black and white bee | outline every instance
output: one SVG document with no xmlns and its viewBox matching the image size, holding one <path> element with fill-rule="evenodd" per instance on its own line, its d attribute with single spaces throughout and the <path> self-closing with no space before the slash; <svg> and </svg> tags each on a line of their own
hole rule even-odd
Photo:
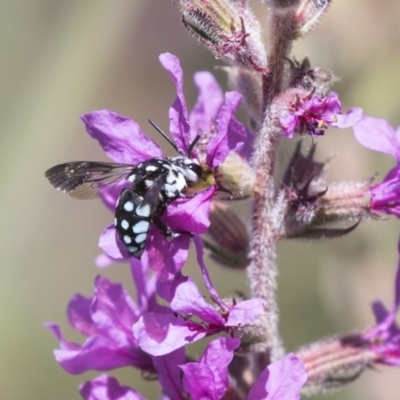
<svg viewBox="0 0 400 400">
<path fill-rule="evenodd" d="M 174 233 L 159 219 L 170 203 L 179 198 L 186 198 L 185 191 L 205 179 L 206 171 L 197 160 L 190 157 L 192 151 L 199 138 L 198 136 L 190 146 L 187 156 L 181 154 L 176 146 L 154 122 L 149 121 L 167 140 L 180 155 L 167 158 L 153 158 L 136 165 L 119 164 L 115 163 L 79 161 L 56 165 L 45 172 L 45 176 L 56 189 L 77 198 L 94 198 L 105 186 L 126 180 L 130 184 L 130 188 L 124 188 L 119 195 L 116 206 L 114 223 L 118 238 L 128 254 L 139 259 L 144 251 L 151 223 L 156 225 L 167 238 L 181 233 Z"/>
</svg>

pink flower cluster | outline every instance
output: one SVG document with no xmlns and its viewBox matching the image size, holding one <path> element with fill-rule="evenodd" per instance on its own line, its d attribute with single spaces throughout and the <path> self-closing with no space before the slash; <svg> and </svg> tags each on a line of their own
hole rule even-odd
<svg viewBox="0 0 400 400">
<path fill-rule="evenodd" d="M 162 217 L 163 221 L 175 231 L 188 230 L 194 233 L 194 243 L 204 282 L 213 303 L 206 301 L 193 280 L 182 275 L 181 270 L 187 258 L 191 238 L 187 235 L 182 235 L 170 241 L 166 240 L 157 228 L 152 228 L 146 250 L 140 260 L 129 259 L 131 271 L 137 294 L 137 301 L 133 300 L 123 286 L 101 277 L 96 278 L 93 297 L 88 298 L 78 294 L 69 302 L 67 314 L 70 324 L 87 338 L 82 345 L 66 341 L 58 325 L 50 323 L 46 325 L 59 341 L 61 349 L 55 350 L 55 358 L 66 371 L 72 374 L 80 374 L 89 371 L 108 371 L 121 367 L 134 367 L 156 376 L 161 388 L 161 399 L 185 399 L 221 399 L 230 386 L 228 367 L 240 342 L 237 331 L 255 320 L 264 313 L 264 303 L 260 298 L 227 303 L 219 297 L 210 280 L 203 258 L 203 244 L 199 234 L 204 233 L 209 225 L 210 203 L 216 188 L 212 186 L 192 197 L 177 200 L 170 205 Z M 179 150 L 185 153 L 196 135 L 200 135 L 200 142 L 205 132 L 215 132 L 207 141 L 201 161 L 214 171 L 230 152 L 240 152 L 246 139 L 246 129 L 234 116 L 241 98 L 238 93 L 230 92 L 224 94 L 211 74 L 204 72 L 195 74 L 195 82 L 199 90 L 199 97 L 191 113 L 188 113 L 183 91 L 183 76 L 179 61 L 175 56 L 166 53 L 160 56 L 160 61 L 171 77 L 176 87 L 177 96 L 169 111 L 171 134 Z M 90 135 L 98 141 L 105 152 L 114 162 L 136 164 L 151 158 L 164 157 L 160 148 L 141 131 L 136 122 L 106 110 L 85 114 L 82 119 Z M 283 359 L 268 366 L 259 377 L 248 394 L 248 400 L 272 399 L 281 400 L 299 399 L 300 390 L 306 379 L 306 373 L 300 360 L 292 353 Z M 85 400 L 123 400 L 144 399 L 132 388 L 121 386 L 113 377 L 103 375 L 82 385 L 79 391 Z M 117 239 L 114 226 L 108 226 L 100 236 L 100 247 L 107 253 L 98 259 L 98 265 L 103 266 L 127 257 Z M 199 340 L 215 335 L 219 336 L 209 343 L 200 357 L 195 361 L 185 353 L 185 346 Z M 119 192 L 126 183 L 122 182 L 101 190 L 102 199 L 110 209 L 114 211 Z M 165 300 L 168 305 L 158 304 L 157 296 Z"/>
</svg>

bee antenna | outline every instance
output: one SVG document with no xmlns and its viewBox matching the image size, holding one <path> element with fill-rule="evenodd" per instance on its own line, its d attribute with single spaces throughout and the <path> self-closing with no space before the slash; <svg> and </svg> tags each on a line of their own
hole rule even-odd
<svg viewBox="0 0 400 400">
<path fill-rule="evenodd" d="M 167 141 L 179 154 L 180 152 L 176 145 L 167 135 L 155 122 L 150 119 L 148 119 L 148 121 Z"/>
<path fill-rule="evenodd" d="M 200 139 L 200 135 L 197 135 L 189 146 L 188 151 L 188 157 L 191 158 L 191 154 L 195 146 L 198 142 Z"/>
</svg>

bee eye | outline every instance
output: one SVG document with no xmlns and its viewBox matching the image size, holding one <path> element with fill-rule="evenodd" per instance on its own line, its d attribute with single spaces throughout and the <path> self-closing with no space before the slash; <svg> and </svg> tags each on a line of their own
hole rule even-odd
<svg viewBox="0 0 400 400">
<path fill-rule="evenodd" d="M 199 177 L 202 177 L 203 173 L 202 167 L 200 165 L 193 163 L 191 166 L 192 171 Z"/>
</svg>

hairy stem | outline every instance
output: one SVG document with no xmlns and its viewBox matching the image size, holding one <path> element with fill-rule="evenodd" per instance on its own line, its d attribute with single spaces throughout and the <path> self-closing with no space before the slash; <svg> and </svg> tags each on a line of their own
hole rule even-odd
<svg viewBox="0 0 400 400">
<path fill-rule="evenodd" d="M 278 310 L 276 298 L 277 276 L 276 253 L 277 237 L 276 232 L 278 223 L 276 215 L 277 200 L 275 193 L 274 170 L 276 154 L 281 134 L 281 129 L 272 116 L 271 108 L 274 98 L 281 92 L 285 60 L 290 50 L 294 27 L 293 19 L 291 13 L 278 13 L 271 16 L 270 31 L 270 39 L 271 43 L 268 58 L 267 73 L 263 77 L 263 97 L 264 119 L 256 141 L 253 159 L 253 164 L 256 174 L 256 180 L 252 214 L 252 231 L 253 235 L 252 248 L 252 261 L 248 269 L 248 278 L 252 296 L 262 298 L 265 302 L 266 314 L 256 322 L 255 331 L 258 341 L 253 349 L 257 354 L 256 362 L 260 372 L 267 365 L 283 355 L 283 351 L 278 329 Z"/>
</svg>

